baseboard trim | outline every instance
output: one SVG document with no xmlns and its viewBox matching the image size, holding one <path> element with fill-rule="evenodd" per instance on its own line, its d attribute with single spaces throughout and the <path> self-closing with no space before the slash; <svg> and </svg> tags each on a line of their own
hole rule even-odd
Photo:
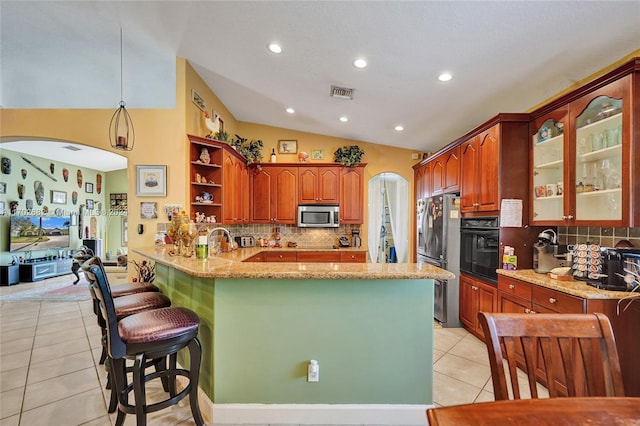
<svg viewBox="0 0 640 426">
<path fill-rule="evenodd" d="M 334 424 L 347 425 L 355 424 L 384 425 L 427 425 L 426 409 L 434 407 L 432 405 L 376 404 L 213 404 L 214 424 L 317 424 L 330 425 Z"/>
</svg>

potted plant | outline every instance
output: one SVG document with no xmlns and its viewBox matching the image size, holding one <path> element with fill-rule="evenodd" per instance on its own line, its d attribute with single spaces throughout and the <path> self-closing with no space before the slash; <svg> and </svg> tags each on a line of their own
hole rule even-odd
<svg viewBox="0 0 640 426">
<path fill-rule="evenodd" d="M 349 167 L 354 167 L 361 161 L 362 157 L 365 153 L 358 145 L 353 145 L 351 146 L 346 146 L 337 149 L 334 153 L 335 158 L 334 161 L 342 164 Z"/>
<path fill-rule="evenodd" d="M 231 142 L 231 146 L 233 147 L 241 154 L 247 159 L 247 164 L 250 164 L 258 162 L 262 159 L 262 154 L 263 142 L 260 140 L 251 139 L 250 141 L 236 134 L 235 139 Z"/>
<path fill-rule="evenodd" d="M 221 130 L 217 132 L 214 137 L 216 140 L 224 142 L 228 142 L 229 141 L 229 137 L 228 133 L 222 130 Z"/>
</svg>

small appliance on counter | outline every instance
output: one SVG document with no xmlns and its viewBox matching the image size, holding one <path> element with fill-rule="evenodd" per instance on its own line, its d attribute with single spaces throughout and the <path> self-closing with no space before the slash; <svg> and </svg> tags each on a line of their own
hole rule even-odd
<svg viewBox="0 0 640 426">
<path fill-rule="evenodd" d="M 351 246 L 354 247 L 358 248 L 361 247 L 361 243 L 360 230 L 358 229 L 354 229 L 351 231 L 352 235 Z"/>
<path fill-rule="evenodd" d="M 254 237 L 250 236 L 238 236 L 233 238 L 238 245 L 238 247 L 242 248 L 255 247 L 255 241 Z"/>
<path fill-rule="evenodd" d="M 587 244 L 578 244 L 574 246 L 573 269 L 574 278 L 585 281 L 590 285 L 603 290 L 624 291 L 631 291 L 640 285 L 640 249 L 634 248 L 610 248 Z"/>
<path fill-rule="evenodd" d="M 533 245 L 533 267 L 536 273 L 548 273 L 555 268 L 568 266 L 567 256 L 568 250 L 567 245 L 557 245 L 557 235 L 555 231 L 551 229 L 547 229 L 538 234 L 538 242 Z"/>
</svg>

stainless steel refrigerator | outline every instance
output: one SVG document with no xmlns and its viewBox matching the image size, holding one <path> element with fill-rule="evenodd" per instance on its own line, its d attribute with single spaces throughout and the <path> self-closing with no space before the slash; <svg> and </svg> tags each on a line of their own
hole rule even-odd
<svg viewBox="0 0 640 426">
<path fill-rule="evenodd" d="M 459 277 L 460 255 L 460 200 L 457 194 L 443 194 L 418 201 L 417 218 L 417 262 L 431 264 L 454 273 L 456 278 L 449 280 L 435 280 L 434 299 L 434 318 L 445 327 L 462 327 L 459 318 Z"/>
</svg>

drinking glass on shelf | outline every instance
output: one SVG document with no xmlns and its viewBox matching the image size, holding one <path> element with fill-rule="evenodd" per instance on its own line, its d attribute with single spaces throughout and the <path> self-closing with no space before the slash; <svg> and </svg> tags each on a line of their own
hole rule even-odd
<svg viewBox="0 0 640 426">
<path fill-rule="evenodd" d="M 604 159 L 601 163 L 601 172 L 604 177 L 603 180 L 603 189 L 610 189 L 612 188 L 611 183 L 609 180 L 610 176 L 612 175 L 611 162 L 609 159 Z"/>
</svg>

